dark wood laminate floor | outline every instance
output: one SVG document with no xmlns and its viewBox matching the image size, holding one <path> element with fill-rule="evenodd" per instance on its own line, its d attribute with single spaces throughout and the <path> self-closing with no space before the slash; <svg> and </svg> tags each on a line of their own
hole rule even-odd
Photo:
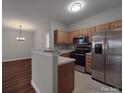
<svg viewBox="0 0 124 93">
<path fill-rule="evenodd" d="M 32 88 L 30 89 L 25 93 L 36 93 L 34 89 Z"/>
<path fill-rule="evenodd" d="M 32 86 L 31 85 L 31 59 L 22 59 L 24 60 L 19 60 L 8 62 L 3 62 L 2 65 L 2 89 L 3 93 L 36 93 Z"/>
</svg>

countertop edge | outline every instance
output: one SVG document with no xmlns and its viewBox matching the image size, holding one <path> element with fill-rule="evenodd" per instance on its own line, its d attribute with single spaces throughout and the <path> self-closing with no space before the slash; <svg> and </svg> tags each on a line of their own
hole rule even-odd
<svg viewBox="0 0 124 93">
<path fill-rule="evenodd" d="M 58 59 L 59 62 L 58 63 L 59 66 L 73 62 L 77 61 L 76 60 L 76 59 L 64 57 L 59 56 Z"/>
</svg>

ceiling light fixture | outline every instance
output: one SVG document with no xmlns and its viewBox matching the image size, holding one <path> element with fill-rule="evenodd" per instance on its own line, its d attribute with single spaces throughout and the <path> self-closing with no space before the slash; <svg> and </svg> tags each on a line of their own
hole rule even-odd
<svg viewBox="0 0 124 93">
<path fill-rule="evenodd" d="M 25 39 L 26 38 L 22 37 L 21 32 L 21 25 L 18 26 L 20 27 L 19 36 L 15 39 L 18 41 L 24 41 Z"/>
<path fill-rule="evenodd" d="M 69 6 L 69 11 L 74 12 L 76 12 L 80 10 L 84 7 L 84 3 L 80 1 L 78 1 L 71 3 Z"/>
</svg>

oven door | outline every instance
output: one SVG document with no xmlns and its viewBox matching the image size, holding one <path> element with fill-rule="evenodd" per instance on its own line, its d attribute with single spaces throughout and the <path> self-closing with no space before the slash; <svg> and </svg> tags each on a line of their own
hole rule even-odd
<svg viewBox="0 0 124 93">
<path fill-rule="evenodd" d="M 85 66 L 85 54 L 83 54 L 71 53 L 71 58 L 75 58 L 76 59 L 75 63 L 76 65 Z"/>
</svg>

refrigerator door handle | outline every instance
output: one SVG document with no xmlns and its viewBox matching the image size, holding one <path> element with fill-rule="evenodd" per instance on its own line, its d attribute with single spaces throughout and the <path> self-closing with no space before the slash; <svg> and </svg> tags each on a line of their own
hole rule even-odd
<svg viewBox="0 0 124 93">
<path fill-rule="evenodd" d="M 109 48 L 109 47 L 108 45 L 106 41 L 105 46 L 105 50 L 106 52 Z"/>
</svg>

